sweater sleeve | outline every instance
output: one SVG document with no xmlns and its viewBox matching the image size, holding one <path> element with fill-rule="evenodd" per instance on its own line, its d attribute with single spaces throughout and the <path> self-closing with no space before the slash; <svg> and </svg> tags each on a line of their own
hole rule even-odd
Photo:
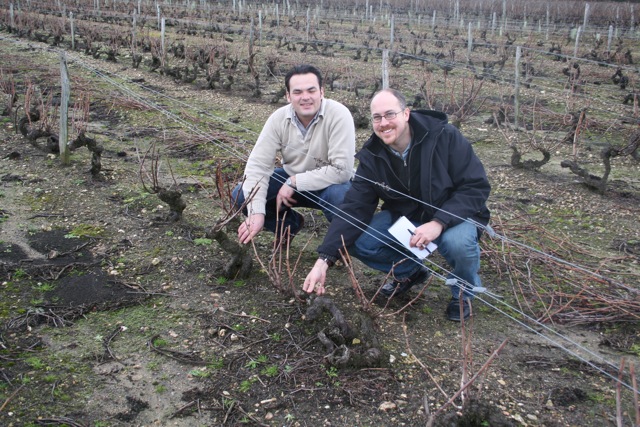
<svg viewBox="0 0 640 427">
<path fill-rule="evenodd" d="M 245 198 L 249 196 L 254 188 L 258 188 L 252 200 L 247 207 L 249 214 L 265 214 L 266 210 L 266 199 L 269 181 L 274 169 L 277 154 L 281 147 L 282 135 L 282 126 L 279 125 L 285 120 L 285 111 L 281 108 L 272 114 L 266 122 L 259 136 L 253 149 L 250 154 L 245 168 L 243 190 Z"/>
</svg>

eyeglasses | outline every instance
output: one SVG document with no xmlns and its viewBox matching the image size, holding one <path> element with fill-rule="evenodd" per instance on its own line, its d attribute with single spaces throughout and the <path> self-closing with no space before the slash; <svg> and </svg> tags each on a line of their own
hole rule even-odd
<svg viewBox="0 0 640 427">
<path fill-rule="evenodd" d="M 383 117 L 388 121 L 395 119 L 397 115 L 403 112 L 403 110 L 396 112 L 388 112 L 383 115 L 373 115 L 371 118 L 374 123 L 380 123 Z"/>
</svg>

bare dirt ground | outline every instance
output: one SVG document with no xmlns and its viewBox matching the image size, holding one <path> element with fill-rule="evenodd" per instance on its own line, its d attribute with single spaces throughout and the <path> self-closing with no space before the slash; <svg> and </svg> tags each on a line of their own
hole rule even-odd
<svg viewBox="0 0 640 427">
<path fill-rule="evenodd" d="M 637 364 L 640 342 L 637 322 L 585 322 L 572 326 L 558 322 L 530 323 L 520 312 L 502 307 L 501 312 L 478 300 L 474 317 L 463 329 L 443 316 L 450 291 L 435 278 L 409 307 L 406 300 L 393 301 L 385 309 L 375 304 L 373 323 L 358 302 L 345 266 L 331 270 L 329 296 L 354 330 L 342 348 L 359 357 L 376 347 L 381 356 L 358 364 L 332 365 L 318 332 L 341 339 L 327 311 L 313 320 L 307 311 L 310 305 L 275 291 L 271 278 L 257 261 L 248 280 L 226 280 L 219 274 L 230 256 L 202 232 L 221 216 L 212 180 L 216 161 L 197 145 L 186 152 L 175 149 L 194 142 L 167 118 L 118 100 L 119 95 L 84 76 L 83 81 L 92 88 L 91 133 L 104 147 L 100 177 L 89 175 L 90 155 L 85 149 L 73 153 L 71 166 L 63 167 L 55 154 L 29 144 L 15 129 L 15 123 L 5 116 L 0 127 L 0 315 L 4 325 L 0 337 L 0 425 L 171 426 L 409 426 L 422 425 L 474 375 L 479 374 L 471 386 L 437 417 L 435 425 L 460 426 L 542 425 L 547 426 L 615 426 L 616 400 L 620 400 L 623 425 L 632 425 L 634 417 L 632 394 L 624 386 L 616 399 L 617 366 L 622 358 Z M 496 231 L 532 242 L 556 236 L 556 255 L 571 253 L 577 263 L 588 260 L 600 273 L 637 289 L 640 246 L 637 161 L 626 160 L 625 174 L 606 195 L 596 194 L 552 163 L 542 172 L 515 170 L 509 164 L 510 152 L 499 144 L 495 133 L 480 121 L 462 126 L 485 164 L 494 188 L 491 201 Z M 127 79 L 141 79 L 170 96 L 249 125 L 262 122 L 277 105 L 175 84 L 169 79 L 116 64 L 98 64 Z M 188 206 L 181 221 L 166 221 L 167 206 L 141 188 L 138 157 L 152 139 L 160 142 Z M 32 75 L 42 87 L 55 87 L 58 56 L 41 45 L 0 41 L 4 66 Z M 314 250 L 327 225 L 323 217 L 305 210 L 306 228 L 294 241 L 280 275 L 298 288 L 315 258 Z M 510 256 L 498 240 L 484 239 L 482 275 L 488 287 L 515 307 L 525 305 L 511 277 L 498 268 L 498 260 Z M 356 262 L 353 271 L 366 296 L 371 298 L 384 278 Z M 256 256 L 268 264 L 273 238 L 263 233 L 256 243 Z M 222 129 L 230 144 L 254 138 Z M 218 156 L 231 172 L 242 170 L 241 162 Z M 549 342 L 548 326 L 570 341 Z M 515 260 L 534 274 L 540 263 Z M 165 167 L 161 177 L 171 184 L 171 175 Z M 360 130 L 359 141 L 369 132 Z"/>
</svg>

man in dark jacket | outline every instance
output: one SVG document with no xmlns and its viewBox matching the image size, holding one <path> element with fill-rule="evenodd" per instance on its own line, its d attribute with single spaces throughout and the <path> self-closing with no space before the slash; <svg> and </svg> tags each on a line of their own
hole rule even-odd
<svg viewBox="0 0 640 427">
<path fill-rule="evenodd" d="M 371 102 L 371 111 L 374 133 L 356 156 L 359 164 L 351 189 L 347 192 L 339 214 L 332 222 L 323 242 L 318 248 L 319 258 L 305 279 L 303 290 L 309 293 L 324 294 L 327 269 L 339 258 L 343 242 L 349 253 L 370 267 L 385 272 L 392 272 L 393 280 L 383 285 L 380 292 L 387 297 L 401 294 L 428 279 L 429 271 L 417 256 L 396 240 L 388 230 L 399 217 L 406 216 L 415 227 L 408 246 L 422 249 L 432 241 L 452 268 L 446 279 L 453 295 L 445 313 L 450 320 L 460 321 L 461 307 L 465 318 L 469 317 L 473 288 L 482 287 L 478 272 L 480 265 L 480 249 L 478 243 L 482 230 L 477 225 L 488 225 L 490 214 L 486 204 L 490 191 L 490 186 L 483 166 L 469 143 L 456 128 L 447 123 L 446 114 L 434 111 L 410 111 L 402 94 L 390 88 L 376 93 Z M 383 203 L 380 212 L 376 213 L 380 199 Z"/>
</svg>

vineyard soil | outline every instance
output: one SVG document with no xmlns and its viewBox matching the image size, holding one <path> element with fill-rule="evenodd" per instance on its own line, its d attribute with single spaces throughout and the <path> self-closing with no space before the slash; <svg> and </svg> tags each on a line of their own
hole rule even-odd
<svg viewBox="0 0 640 427">
<path fill-rule="evenodd" d="M 73 86 L 87 88 L 91 99 L 88 133 L 103 145 L 101 174 L 90 175 L 91 153 L 83 148 L 73 152 L 70 166 L 62 166 L 57 154 L 32 144 L 16 131 L 16 121 L 4 116 L 0 126 L 0 301 L 0 425 L 167 426 L 420 426 L 460 389 L 461 383 L 479 374 L 468 389 L 434 419 L 441 426 L 592 426 L 615 425 L 617 371 L 601 361 L 638 363 L 640 340 L 637 324 L 595 322 L 576 325 L 544 323 L 580 346 L 569 350 L 544 338 L 547 331 L 513 311 L 476 301 L 473 319 L 463 327 L 443 317 L 450 290 L 434 278 L 408 308 L 408 300 L 393 301 L 385 308 L 374 304 L 373 337 L 368 336 L 366 314 L 357 299 L 346 266 L 338 266 L 330 272 L 328 296 L 356 331 L 356 338 L 343 344 L 352 354 L 362 354 L 362 346 L 376 341 L 383 358 L 365 367 L 331 366 L 317 333 L 333 330 L 328 312 L 311 321 L 307 315 L 309 303 L 278 293 L 266 268 L 272 262 L 273 236 L 262 233 L 256 241 L 253 272 L 247 280 L 226 280 L 220 273 L 230 256 L 203 232 L 223 216 L 213 179 L 220 164 L 225 177 L 237 177 L 243 162 L 221 150 L 214 159 L 204 140 L 196 140 L 174 122 L 117 91 L 87 72 Z M 486 166 L 494 190 L 490 200 L 497 232 L 504 233 L 517 217 L 531 233 L 549 232 L 564 244 L 576 245 L 589 258 L 628 265 L 630 273 L 616 278 L 637 285 L 640 258 L 638 162 L 628 157 L 606 195 L 588 189 L 555 162 L 538 172 L 511 168 L 509 151 L 482 116 L 463 124 L 462 132 L 469 137 Z M 277 105 L 231 92 L 204 90 L 123 65 L 82 58 L 107 75 L 141 82 L 166 96 L 165 105 L 188 104 L 205 113 L 192 116 L 194 123 L 206 122 L 214 112 L 253 131 L 235 132 L 213 126 L 208 131 L 229 148 L 242 149 Z M 1 40 L 2 67 L 23 71 L 43 88 L 58 89 L 59 56 L 38 43 L 24 44 Z M 299 289 L 327 225 L 318 213 L 306 210 L 306 227 L 282 256 L 281 279 Z M 141 160 L 153 140 L 159 146 L 161 184 L 179 189 L 188 205 L 178 222 L 167 221 L 167 206 L 142 188 Z M 485 237 L 482 274 L 488 288 L 516 307 L 527 306 L 508 277 L 493 268 L 500 244 Z M 371 298 L 385 278 L 355 261 L 354 273 L 366 296 Z M 623 387 L 619 398 L 624 425 L 631 425 L 635 416 L 631 392 Z M 340 91 L 327 91 L 327 96 L 340 99 Z M 359 143 L 370 131 L 360 128 Z"/>
</svg>

